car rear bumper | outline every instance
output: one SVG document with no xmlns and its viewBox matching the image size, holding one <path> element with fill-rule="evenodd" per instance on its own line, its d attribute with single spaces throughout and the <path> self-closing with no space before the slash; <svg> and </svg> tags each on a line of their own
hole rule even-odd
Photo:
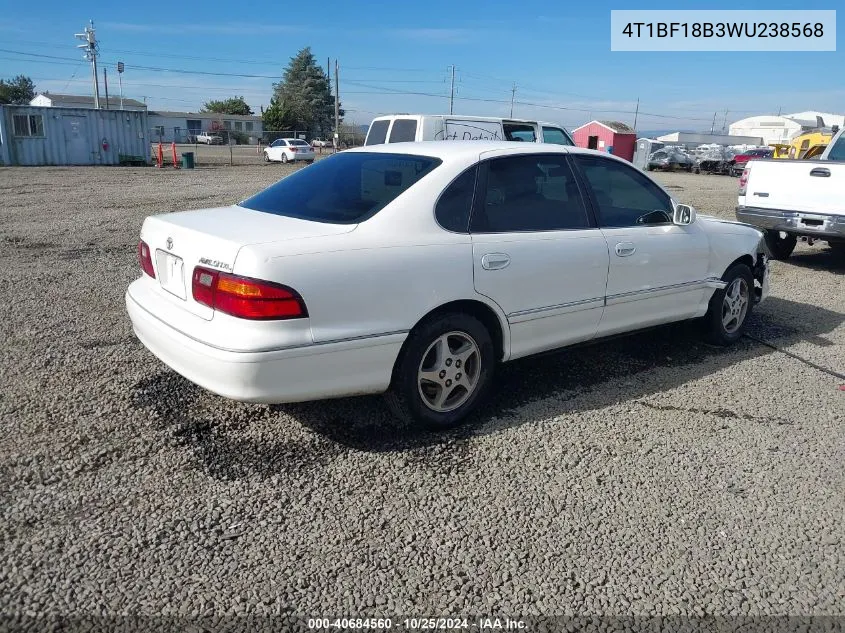
<svg viewBox="0 0 845 633">
<path fill-rule="evenodd" d="M 798 235 L 822 238 L 840 238 L 845 239 L 845 215 L 822 214 L 766 209 L 744 206 L 737 206 L 736 211 L 736 217 L 740 221 L 762 229 L 782 231 Z"/>
<path fill-rule="evenodd" d="M 395 360 L 407 335 L 400 333 L 258 352 L 243 352 L 221 349 L 201 342 L 177 330 L 156 317 L 127 292 L 125 298 L 126 306 L 135 334 L 145 347 L 169 367 L 190 381 L 214 393 L 234 400 L 267 404 L 304 401 L 383 392 L 389 385 Z"/>
<path fill-rule="evenodd" d="M 312 151 L 308 152 L 297 152 L 289 155 L 291 160 L 299 160 L 310 161 L 315 159 L 315 153 Z"/>
</svg>

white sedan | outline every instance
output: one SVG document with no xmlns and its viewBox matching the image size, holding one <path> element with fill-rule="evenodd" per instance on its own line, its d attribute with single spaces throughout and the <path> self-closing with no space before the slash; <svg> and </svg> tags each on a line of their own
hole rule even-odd
<svg viewBox="0 0 845 633">
<path fill-rule="evenodd" d="M 263 154 L 265 162 L 280 162 L 285 163 L 299 161 L 304 161 L 308 163 L 314 162 L 315 158 L 315 153 L 313 147 L 303 140 L 292 138 L 284 138 L 275 140 L 265 149 Z"/>
<path fill-rule="evenodd" d="M 146 217 L 138 250 L 142 274 L 126 291 L 126 305 L 137 337 L 164 363 L 201 387 L 234 400 L 263 403 L 280 403 L 384 392 L 392 409 L 404 419 L 429 428 L 445 428 L 458 423 L 485 400 L 497 364 L 540 352 L 674 321 L 698 318 L 709 341 L 730 344 L 741 336 L 750 311 L 768 294 L 768 264 L 760 232 L 749 225 L 698 215 L 629 163 L 606 153 L 565 146 L 479 141 L 384 144 L 342 152 L 296 172 L 237 205 Z"/>
</svg>

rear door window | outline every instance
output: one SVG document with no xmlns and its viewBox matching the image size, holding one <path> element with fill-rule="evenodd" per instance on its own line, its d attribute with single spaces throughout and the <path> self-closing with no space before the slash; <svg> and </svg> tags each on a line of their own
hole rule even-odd
<svg viewBox="0 0 845 633">
<path fill-rule="evenodd" d="M 390 121 L 385 119 L 383 120 L 379 120 L 373 121 L 366 139 L 366 145 L 385 144 L 388 129 Z"/>
<path fill-rule="evenodd" d="M 477 165 L 468 169 L 450 184 L 441 195 L 435 207 L 435 216 L 438 222 L 444 229 L 455 232 L 467 233 L 476 184 Z"/>
<path fill-rule="evenodd" d="M 417 121 L 413 119 L 396 119 L 393 123 L 390 133 L 389 143 L 404 142 L 412 142 L 415 140 L 417 127 Z"/>
<path fill-rule="evenodd" d="M 585 204 L 574 176 L 564 154 L 550 155 L 524 155 L 493 159 L 484 164 L 486 175 L 480 188 L 480 199 L 472 220 L 472 231 L 478 233 L 525 232 L 583 229 L 592 228 Z"/>
</svg>

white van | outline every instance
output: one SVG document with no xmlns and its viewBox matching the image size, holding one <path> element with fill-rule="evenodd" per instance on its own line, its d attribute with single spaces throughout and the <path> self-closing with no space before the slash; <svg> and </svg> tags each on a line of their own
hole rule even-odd
<svg viewBox="0 0 845 633">
<path fill-rule="evenodd" d="M 571 136 L 563 127 L 556 124 L 539 121 L 507 118 L 448 115 L 422 115 L 399 114 L 376 117 L 371 123 L 365 141 L 365 146 L 388 143 L 439 140 L 501 140 L 540 143 L 550 143 L 572 146 L 576 145 Z"/>
</svg>

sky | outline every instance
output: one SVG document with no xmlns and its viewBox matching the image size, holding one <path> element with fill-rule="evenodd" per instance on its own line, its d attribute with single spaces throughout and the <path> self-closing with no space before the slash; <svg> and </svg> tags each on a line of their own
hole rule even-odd
<svg viewBox="0 0 845 633">
<path fill-rule="evenodd" d="M 339 64 L 340 98 L 348 123 L 367 124 L 375 115 L 400 112 L 449 113 L 451 66 L 455 68 L 454 113 L 508 117 L 512 100 L 514 117 L 537 118 L 574 128 L 592 119 L 611 119 L 633 124 L 636 113 L 638 130 L 726 130 L 732 121 L 752 115 L 811 110 L 845 114 L 844 52 L 831 52 L 611 52 L 610 10 L 633 7 L 599 0 L 577 2 L 466 0 L 411 2 L 252 2 L 241 5 L 215 0 L 192 3 L 121 2 L 89 0 L 83 8 L 63 0 L 40 0 L 36 11 L 24 3 L 6 3 L 0 18 L 0 77 L 30 75 L 38 90 L 92 95 L 92 72 L 73 38 L 93 19 L 100 51 L 99 65 L 108 67 L 109 95 L 119 94 L 116 61 L 124 61 L 123 95 L 145 101 L 152 110 L 198 111 L 206 100 L 242 95 L 256 112 L 269 103 L 273 85 L 297 51 L 308 46 L 322 66 Z M 735 2 L 684 2 L 685 9 L 835 9 L 837 2 L 749 0 L 738 8 Z M 644 2 L 632 8 L 658 10 L 678 9 L 678 2 Z M 836 17 L 840 27 L 845 10 Z"/>
</svg>

